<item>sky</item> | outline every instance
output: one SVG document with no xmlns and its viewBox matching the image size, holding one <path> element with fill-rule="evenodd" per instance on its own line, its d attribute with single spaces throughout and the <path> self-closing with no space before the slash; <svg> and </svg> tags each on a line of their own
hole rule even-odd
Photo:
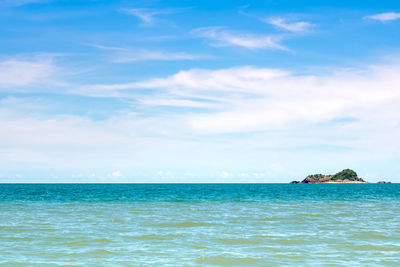
<svg viewBox="0 0 400 267">
<path fill-rule="evenodd" d="M 342 0 L 184 1 L 20 0 L 0 0 L 0 182 L 218 182 L 286 183 L 316 173 L 333 174 L 345 168 L 355 169 L 359 176 L 371 182 L 385 180 L 400 182 L 400 1 Z"/>
</svg>

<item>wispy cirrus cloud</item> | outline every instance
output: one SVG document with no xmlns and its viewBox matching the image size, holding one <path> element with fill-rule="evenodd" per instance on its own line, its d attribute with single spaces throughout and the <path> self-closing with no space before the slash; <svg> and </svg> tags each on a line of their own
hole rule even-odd
<svg viewBox="0 0 400 267">
<path fill-rule="evenodd" d="M 386 22 L 400 19 L 400 13 L 392 12 L 388 12 L 384 13 L 380 13 L 372 15 L 370 15 L 363 17 L 366 19 L 376 20 L 382 22 Z"/>
<path fill-rule="evenodd" d="M 303 21 L 292 21 L 282 17 L 271 17 L 269 18 L 264 19 L 265 22 L 275 26 L 276 27 L 283 30 L 289 31 L 295 33 L 301 33 L 309 31 L 313 27 L 316 25 Z"/>
<path fill-rule="evenodd" d="M 132 15 L 136 17 L 141 20 L 142 24 L 143 25 L 150 26 L 154 25 L 157 21 L 157 16 L 162 15 L 174 14 L 175 13 L 180 11 L 182 9 L 161 9 L 141 8 L 126 8 L 121 10 L 123 12 L 127 14 Z"/>
<path fill-rule="evenodd" d="M 0 62 L 0 88 L 11 89 L 15 87 L 20 87 L 42 82 L 44 80 L 48 79 L 53 73 L 55 69 L 51 59 L 39 59 L 27 60 L 15 58 L 11 58 Z"/>
<path fill-rule="evenodd" d="M 201 27 L 191 31 L 192 34 L 199 37 L 206 38 L 212 41 L 211 45 L 218 46 L 236 46 L 245 48 L 250 49 L 268 49 L 287 50 L 284 46 L 280 44 L 281 37 L 276 35 L 264 35 L 245 33 L 234 32 L 227 29 L 223 27 Z"/>
<path fill-rule="evenodd" d="M 111 51 L 110 58 L 112 62 L 117 63 L 126 63 L 142 61 L 170 61 L 191 60 L 195 60 L 209 58 L 212 56 L 197 54 L 193 54 L 185 52 L 177 52 L 156 50 L 140 49 L 126 48 L 116 47 L 112 47 L 100 45 L 90 45 L 99 49 Z"/>
<path fill-rule="evenodd" d="M 50 2 L 53 0 L 1 0 L 0 2 L 0 6 L 16 7 L 25 5 L 29 4 L 40 3 Z"/>
<path fill-rule="evenodd" d="M 134 51 L 126 51 L 115 54 L 112 60 L 116 63 L 125 63 L 141 61 L 159 60 L 160 61 L 171 61 L 190 60 L 194 60 L 206 58 L 207 56 L 200 55 L 183 52 L 172 52 L 162 51 L 140 50 Z"/>
</svg>

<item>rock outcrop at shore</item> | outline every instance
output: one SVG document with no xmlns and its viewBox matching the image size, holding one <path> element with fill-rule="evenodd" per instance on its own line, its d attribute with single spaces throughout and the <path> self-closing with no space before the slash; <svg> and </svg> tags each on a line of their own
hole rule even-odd
<svg viewBox="0 0 400 267">
<path fill-rule="evenodd" d="M 300 182 L 301 181 L 294 181 L 290 183 L 367 183 L 366 181 L 361 178 L 358 177 L 356 172 L 350 169 L 346 169 L 340 172 L 339 172 L 334 175 L 326 175 L 320 174 L 308 175 L 305 179 Z"/>
</svg>

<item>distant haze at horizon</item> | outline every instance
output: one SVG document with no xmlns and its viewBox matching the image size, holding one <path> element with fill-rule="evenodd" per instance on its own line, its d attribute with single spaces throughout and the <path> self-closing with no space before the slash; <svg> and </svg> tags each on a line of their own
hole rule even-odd
<svg viewBox="0 0 400 267">
<path fill-rule="evenodd" d="M 303 179 L 310 174 L 333 174 L 349 167 L 369 182 L 385 181 L 400 182 L 400 36 L 400 1 L 336 1 L 328 5 L 319 1 L 250 1 L 233 3 L 209 1 L 163 1 L 151 2 L 101 1 L 3 0 L 0 6 L 0 182 L 72 182 L 126 183 L 147 182 L 283 183 Z"/>
</svg>

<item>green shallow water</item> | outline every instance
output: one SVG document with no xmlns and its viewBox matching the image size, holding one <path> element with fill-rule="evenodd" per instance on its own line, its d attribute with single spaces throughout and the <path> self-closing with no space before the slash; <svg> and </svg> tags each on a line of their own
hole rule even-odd
<svg viewBox="0 0 400 267">
<path fill-rule="evenodd" d="M 322 266 L 400 266 L 400 186 L 396 184 L 313 184 L 153 184 L 93 185 L 88 184 L 38 185 L 21 185 L 1 184 L 0 192 L 0 266 Z"/>
</svg>

